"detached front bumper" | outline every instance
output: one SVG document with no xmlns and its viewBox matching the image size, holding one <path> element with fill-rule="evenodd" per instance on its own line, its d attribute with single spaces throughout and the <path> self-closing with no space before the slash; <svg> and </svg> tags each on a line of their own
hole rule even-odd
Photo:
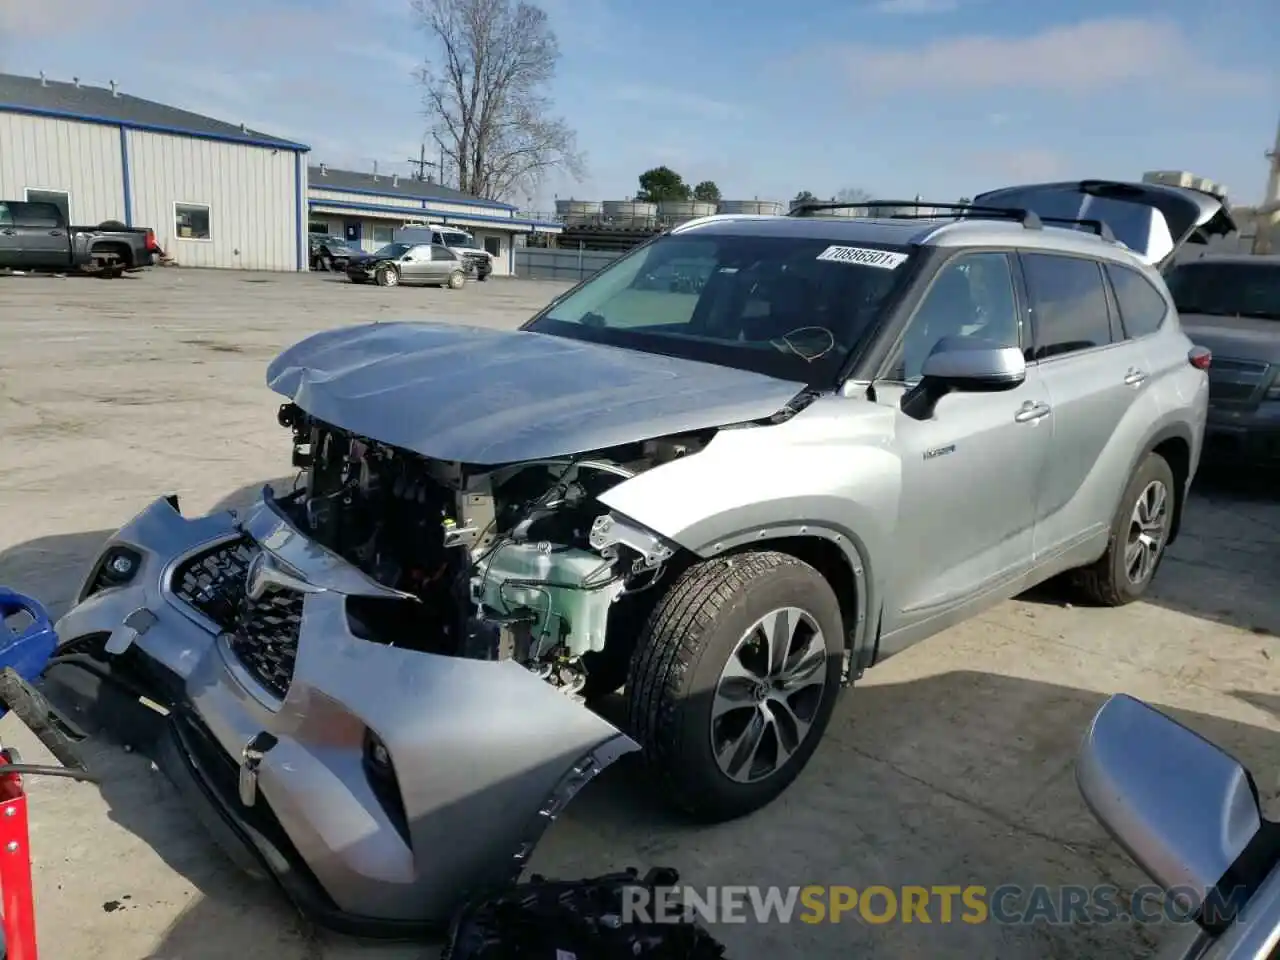
<svg viewBox="0 0 1280 960">
<path fill-rule="evenodd" d="M 462 899 L 507 884 L 519 875 L 541 834 L 582 786 L 619 756 L 638 748 L 635 742 L 513 661 L 490 662 L 427 654 L 366 641 L 352 634 L 345 610 L 348 596 L 380 597 L 391 592 L 302 536 L 271 506 L 269 493 L 240 523 L 229 513 L 187 521 L 171 500 L 158 500 L 112 537 L 86 583 L 81 602 L 56 624 L 64 645 L 92 635 L 110 634 L 108 661 L 127 683 L 169 710 L 160 756 L 163 767 L 242 867 L 274 877 L 302 910 L 328 926 L 364 936 L 400 936 L 446 921 Z M 220 627 L 217 610 L 200 599 L 209 580 L 238 569 L 220 562 L 231 553 L 274 560 L 276 593 L 267 593 L 263 649 L 253 648 L 253 636 Z M 111 562 L 123 553 L 134 568 L 123 583 Z M 278 571 L 298 575 L 284 591 Z M 377 744 L 378 768 L 370 766 L 370 744 Z"/>
</svg>

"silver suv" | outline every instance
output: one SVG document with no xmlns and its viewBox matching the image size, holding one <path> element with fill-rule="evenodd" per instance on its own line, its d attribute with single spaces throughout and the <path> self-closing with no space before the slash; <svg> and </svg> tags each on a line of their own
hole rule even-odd
<svg viewBox="0 0 1280 960">
<path fill-rule="evenodd" d="M 390 322 L 321 332 L 284 351 L 267 370 L 302 478 L 293 491 L 266 491 L 250 512 L 184 519 L 174 496 L 160 499 L 111 538 L 58 629 L 66 653 L 166 708 L 159 761 L 242 861 L 276 877 L 302 908 L 350 933 L 397 932 L 447 917 L 461 895 L 519 874 L 540 834 L 581 787 L 621 754 L 640 749 L 672 802 L 705 821 L 742 816 L 771 801 L 797 776 L 818 744 L 840 691 L 876 662 L 1038 582 L 1068 570 L 1097 602 L 1116 605 L 1143 595 L 1178 528 L 1205 429 L 1208 355 L 1184 336 L 1158 269 L 1183 241 L 1229 224 L 1218 199 L 1178 188 L 1094 182 L 1017 188 L 940 219 L 838 219 L 811 208 L 789 217 L 722 216 L 693 221 L 647 243 L 552 302 L 518 331 Z M 626 719 L 618 726 L 590 707 L 625 686 Z"/>
</svg>

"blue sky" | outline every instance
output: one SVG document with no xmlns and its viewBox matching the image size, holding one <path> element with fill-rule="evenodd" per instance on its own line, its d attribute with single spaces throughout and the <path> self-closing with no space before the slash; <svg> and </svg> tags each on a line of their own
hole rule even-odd
<svg viewBox="0 0 1280 960">
<path fill-rule="evenodd" d="M 1057 177 L 1136 177 L 1146 169 L 1188 169 L 1228 184 L 1237 203 L 1259 201 L 1280 109 L 1280 75 L 1274 54 L 1280 16 L 1275 0 L 1150 3 L 1094 0 L 1033 4 L 1020 0 L 736 0 L 544 0 L 564 52 L 554 89 L 557 110 L 575 127 L 588 167 L 585 181 L 552 178 L 531 200 L 545 210 L 553 197 L 622 198 L 635 192 L 638 172 L 664 162 L 691 181 L 714 179 L 728 198 L 788 199 L 803 188 L 823 196 L 854 186 L 884 197 L 915 196 L 948 200 L 1006 183 Z M 407 173 L 427 127 L 412 72 L 429 50 L 404 0 L 191 0 L 153 4 L 104 4 L 99 0 L 0 0 L 0 70 L 104 85 L 114 78 L 125 91 L 312 144 L 314 163 Z"/>
</svg>

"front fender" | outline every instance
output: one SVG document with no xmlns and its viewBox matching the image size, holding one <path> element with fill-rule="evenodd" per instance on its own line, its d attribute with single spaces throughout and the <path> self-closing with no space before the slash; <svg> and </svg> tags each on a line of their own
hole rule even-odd
<svg viewBox="0 0 1280 960">
<path fill-rule="evenodd" d="M 700 452 L 650 470 L 609 489 L 599 500 L 606 506 L 701 557 L 711 557 L 749 544 L 793 537 L 814 537 L 832 542 L 842 550 L 859 583 L 859 615 L 873 621 L 878 610 L 898 506 L 901 481 L 900 461 L 885 442 L 878 409 L 860 401 L 831 397 L 782 424 L 722 431 Z"/>
</svg>

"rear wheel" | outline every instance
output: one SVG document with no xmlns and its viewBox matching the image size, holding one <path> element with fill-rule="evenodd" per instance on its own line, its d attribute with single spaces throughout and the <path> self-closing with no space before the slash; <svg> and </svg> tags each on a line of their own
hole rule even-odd
<svg viewBox="0 0 1280 960">
<path fill-rule="evenodd" d="M 1172 524 L 1177 493 L 1173 473 L 1168 463 L 1159 454 L 1150 453 L 1131 477 L 1113 521 L 1107 550 L 1099 560 L 1075 573 L 1075 583 L 1091 601 L 1104 606 L 1120 606 L 1138 599 L 1147 591 L 1163 558 Z"/>
<path fill-rule="evenodd" d="M 375 281 L 378 285 L 386 287 L 398 286 L 400 279 L 399 271 L 393 265 L 385 265 L 378 268 L 375 274 Z"/>
<path fill-rule="evenodd" d="M 449 275 L 448 286 L 451 289 L 460 289 L 465 286 L 465 275 L 460 271 L 455 271 Z"/>
<path fill-rule="evenodd" d="M 670 800 L 685 811 L 707 821 L 723 821 L 748 814 L 772 801 L 794 780 L 810 758 L 831 717 L 839 687 L 843 649 L 843 626 L 838 600 L 825 578 L 815 569 L 790 555 L 774 552 L 754 552 L 698 563 L 685 572 L 659 603 L 644 628 L 632 658 L 627 686 L 629 726 Z"/>
</svg>

